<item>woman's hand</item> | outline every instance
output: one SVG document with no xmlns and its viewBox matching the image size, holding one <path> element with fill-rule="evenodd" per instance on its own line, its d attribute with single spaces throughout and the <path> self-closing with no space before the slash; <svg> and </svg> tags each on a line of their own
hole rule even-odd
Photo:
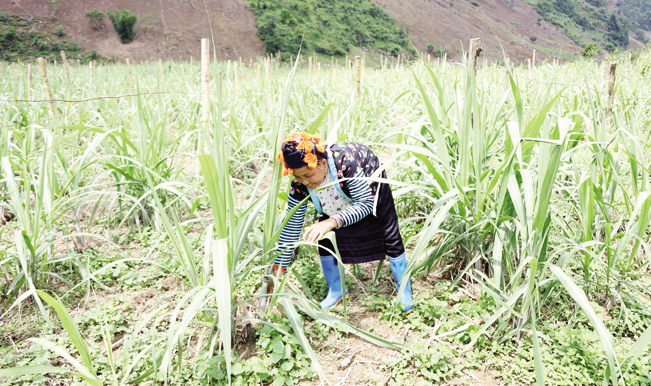
<svg viewBox="0 0 651 386">
<path fill-rule="evenodd" d="M 307 228 L 303 237 L 308 243 L 313 243 L 321 239 L 327 233 L 336 228 L 337 224 L 335 220 L 331 218 L 324 221 L 318 222 Z"/>
</svg>

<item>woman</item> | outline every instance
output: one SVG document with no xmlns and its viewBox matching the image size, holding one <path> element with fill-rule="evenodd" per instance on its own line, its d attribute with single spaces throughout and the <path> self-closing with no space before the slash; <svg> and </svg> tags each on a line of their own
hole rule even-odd
<svg viewBox="0 0 651 386">
<path fill-rule="evenodd" d="M 407 265 L 405 250 L 399 230 L 397 216 L 390 186 L 361 179 L 372 175 L 381 165 L 377 156 L 365 146 L 354 143 L 340 143 L 327 146 L 318 136 L 304 132 L 298 133 L 294 132 L 284 140 L 278 159 L 285 164 L 283 175 L 293 174 L 288 202 L 288 212 L 309 196 L 319 214 L 319 221 L 306 229 L 304 239 L 311 243 L 318 241 L 322 269 L 329 288 L 328 295 L 321 303 L 322 309 L 327 310 L 337 305 L 344 298 L 336 258 L 330 253 L 335 249 L 329 239 L 321 239 L 327 232 L 334 230 L 341 259 L 346 264 L 355 264 L 380 260 L 388 256 L 398 290 Z M 305 202 L 291 218 L 281 232 L 279 246 L 280 254 L 273 266 L 275 277 L 287 270 L 293 251 L 292 245 L 298 241 L 303 227 L 306 211 Z M 403 313 L 409 313 L 414 308 L 410 281 L 407 282 L 400 299 Z M 380 177 L 387 178 L 384 170 Z"/>
</svg>

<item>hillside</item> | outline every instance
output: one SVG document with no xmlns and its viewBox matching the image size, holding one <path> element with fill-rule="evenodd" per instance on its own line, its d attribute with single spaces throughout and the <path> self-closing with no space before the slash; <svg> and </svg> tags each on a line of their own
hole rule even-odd
<svg viewBox="0 0 651 386">
<path fill-rule="evenodd" d="M 211 37 L 210 22 L 218 50 L 217 57 L 222 60 L 241 57 L 246 60 L 265 53 L 265 44 L 259 37 L 258 28 L 261 24 L 260 14 L 244 0 L 206 0 L 205 4 L 197 0 L 176 1 L 172 0 L 89 0 L 82 2 L 71 0 L 60 0 L 54 8 L 48 0 L 14 0 L 0 2 L 0 12 L 46 18 L 64 27 L 68 38 L 76 42 L 85 50 L 94 50 L 106 57 L 127 57 L 137 60 L 155 60 L 160 57 L 164 59 L 187 60 L 200 57 L 199 43 L 200 37 Z M 563 34 L 559 27 L 547 21 L 537 12 L 532 4 L 518 0 L 371 0 L 387 13 L 389 18 L 395 18 L 397 27 L 403 29 L 419 51 L 424 51 L 431 45 L 441 52 L 446 51 L 451 59 L 459 59 L 462 45 L 466 48 L 470 38 L 483 37 L 488 60 L 503 59 L 502 49 L 512 60 L 521 61 L 531 56 L 532 50 L 536 49 L 541 60 L 554 56 L 568 59 L 580 50 L 579 45 Z M 93 27 L 84 13 L 95 8 L 104 11 L 126 8 L 139 15 L 137 37 L 130 45 L 121 44 L 108 19 Z M 349 39 L 335 34 L 332 41 Z M 294 20 L 299 16 L 293 12 L 291 16 Z M 328 51 L 339 53 L 339 48 Z M 279 2 L 262 2 L 273 5 Z"/>
<path fill-rule="evenodd" d="M 554 26 L 543 21 L 537 22 L 539 16 L 532 5 L 519 0 L 372 0 L 377 4 L 384 8 L 386 12 L 396 17 L 399 23 L 408 29 L 410 38 L 419 50 L 425 50 L 430 43 L 441 49 L 447 49 L 453 57 L 458 58 L 462 43 L 467 50 L 469 38 L 481 37 L 485 45 L 485 52 L 489 60 L 498 60 L 503 58 L 502 49 L 512 60 L 524 60 L 531 57 L 533 48 L 543 52 L 537 57 L 543 58 L 578 52 L 578 46 L 565 36 Z"/>
<path fill-rule="evenodd" d="M 216 56 L 221 59 L 251 58 L 264 53 L 264 46 L 256 34 L 255 17 L 242 0 L 183 0 L 83 0 L 59 0 L 55 10 L 47 0 L 6 0 L 0 2 L 0 12 L 50 18 L 54 15 L 57 23 L 63 26 L 68 36 L 75 41 L 83 48 L 89 50 L 95 49 L 101 55 L 108 57 L 127 57 L 137 60 L 157 60 L 158 58 L 180 60 L 189 60 L 192 55 L 196 60 L 200 55 L 200 38 L 211 36 L 211 23 L 214 38 L 219 51 Z M 122 45 L 107 17 L 96 29 L 85 16 L 85 12 L 96 8 L 102 11 L 127 9 L 140 15 L 136 26 L 139 30 L 135 40 L 130 44 Z"/>
</svg>

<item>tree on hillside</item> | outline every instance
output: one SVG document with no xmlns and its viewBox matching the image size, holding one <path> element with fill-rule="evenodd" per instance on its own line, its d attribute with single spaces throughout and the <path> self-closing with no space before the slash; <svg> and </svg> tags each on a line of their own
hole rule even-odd
<svg viewBox="0 0 651 386">
<path fill-rule="evenodd" d="M 134 30 L 134 25 L 136 24 L 138 16 L 137 14 L 131 14 L 129 10 L 124 9 L 123 11 L 108 11 L 107 13 L 113 25 L 115 30 L 118 34 L 122 43 L 125 44 L 130 43 L 135 37 L 136 33 Z"/>
<path fill-rule="evenodd" d="M 629 28 L 625 20 L 619 17 L 614 13 L 610 15 L 608 25 L 608 29 L 609 37 L 612 43 L 618 46 L 623 47 L 627 46 L 629 42 Z"/>
<path fill-rule="evenodd" d="M 575 17 L 576 15 L 574 0 L 554 0 L 554 4 L 558 10 L 562 12 L 562 13 L 571 17 Z"/>
</svg>

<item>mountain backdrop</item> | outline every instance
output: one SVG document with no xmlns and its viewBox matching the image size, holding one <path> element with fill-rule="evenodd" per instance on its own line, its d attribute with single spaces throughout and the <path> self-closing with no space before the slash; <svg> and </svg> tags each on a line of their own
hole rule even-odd
<svg viewBox="0 0 651 386">
<path fill-rule="evenodd" d="M 459 59 L 462 48 L 467 49 L 469 38 L 482 37 L 489 61 L 503 59 L 503 52 L 515 61 L 526 60 L 535 48 L 540 59 L 555 57 L 569 59 L 589 43 L 596 43 L 603 51 L 644 47 L 651 24 L 651 0 L 463 0 L 164 0 L 3 0 L 0 4 L 0 46 L 4 60 L 27 56 L 56 56 L 58 51 L 66 48 L 81 57 L 84 52 L 102 56 L 140 60 L 174 59 L 183 60 L 199 57 L 201 37 L 213 37 L 221 60 L 248 59 L 270 52 L 279 52 L 286 57 L 295 54 L 300 46 L 305 51 L 334 56 L 363 51 L 396 55 L 401 52 L 427 51 L 435 56 L 447 53 L 451 59 Z M 121 43 L 108 17 L 100 21 L 90 19 L 86 13 L 95 9 L 102 12 L 126 9 L 138 15 L 135 40 L 128 44 Z"/>
</svg>

